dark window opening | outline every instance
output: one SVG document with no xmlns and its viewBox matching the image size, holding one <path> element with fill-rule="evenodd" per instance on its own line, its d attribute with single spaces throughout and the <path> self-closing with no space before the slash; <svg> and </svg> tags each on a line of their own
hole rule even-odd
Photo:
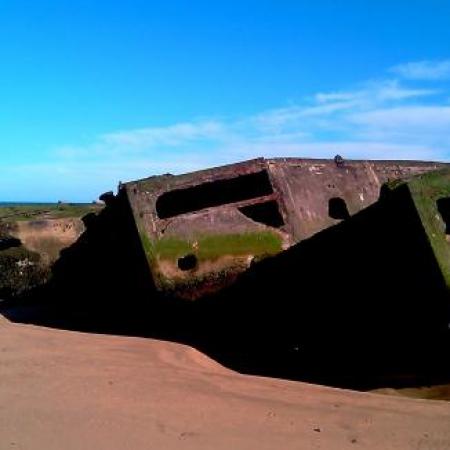
<svg viewBox="0 0 450 450">
<path fill-rule="evenodd" d="M 444 222 L 446 227 L 445 232 L 448 236 L 450 233 L 450 198 L 442 198 L 437 200 L 436 205 L 439 212 Z"/>
<path fill-rule="evenodd" d="M 196 268 L 197 266 L 197 257 L 193 254 L 188 254 L 178 259 L 178 266 L 180 270 L 185 271 L 192 270 Z"/>
<path fill-rule="evenodd" d="M 215 181 L 202 184 L 184 189 L 180 189 L 167 192 L 161 195 L 156 202 L 156 210 L 159 218 L 164 219 L 210 207 L 247 200 L 272 194 L 273 190 L 267 172 L 265 170 L 255 173 L 239 176 L 235 178 Z"/>
<path fill-rule="evenodd" d="M 284 221 L 279 209 L 277 201 L 269 201 L 267 202 L 261 203 L 242 207 L 238 208 L 240 212 L 252 220 L 263 224 L 272 227 L 278 228 L 284 225 Z"/>
<path fill-rule="evenodd" d="M 329 200 L 328 208 L 329 216 L 334 219 L 342 220 L 346 219 L 350 217 L 345 200 L 339 197 L 334 197 Z"/>
</svg>

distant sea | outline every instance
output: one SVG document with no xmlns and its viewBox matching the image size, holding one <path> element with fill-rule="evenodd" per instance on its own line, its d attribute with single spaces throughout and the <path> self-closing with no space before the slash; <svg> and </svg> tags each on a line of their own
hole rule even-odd
<svg viewBox="0 0 450 450">
<path fill-rule="evenodd" d="M 0 206 L 18 206 L 31 205 L 29 206 L 38 205 L 50 205 L 55 204 L 57 203 L 49 202 L 1 202 L 0 200 Z"/>
<path fill-rule="evenodd" d="M 25 206 L 29 206 L 48 205 L 56 205 L 59 203 L 55 202 L 1 202 L 0 200 L 0 207 L 4 207 Z M 64 202 L 65 204 L 69 204 L 75 206 L 82 205 L 86 205 L 90 203 L 83 203 L 73 202 L 75 203 L 69 202 Z"/>
</svg>

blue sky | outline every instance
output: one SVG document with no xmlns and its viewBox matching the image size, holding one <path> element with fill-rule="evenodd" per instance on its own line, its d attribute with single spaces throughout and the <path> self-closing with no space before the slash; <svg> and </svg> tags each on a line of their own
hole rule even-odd
<svg viewBox="0 0 450 450">
<path fill-rule="evenodd" d="M 178 173 L 259 156 L 333 157 L 337 152 L 348 158 L 450 159 L 450 1 L 446 0 L 381 0 L 374 2 L 350 0 L 314 0 L 167 1 L 0 0 L 0 201 L 90 201 L 106 190 L 115 189 L 118 182 L 165 172 Z"/>
</svg>

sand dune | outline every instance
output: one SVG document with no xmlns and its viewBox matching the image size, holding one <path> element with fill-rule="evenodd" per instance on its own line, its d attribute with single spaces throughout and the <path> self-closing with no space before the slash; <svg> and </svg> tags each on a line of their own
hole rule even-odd
<svg viewBox="0 0 450 450">
<path fill-rule="evenodd" d="M 87 334 L 13 324 L 2 318 L 0 324 L 0 448 L 48 450 L 95 449 L 268 449 L 431 449 L 450 449 L 450 403 L 410 399 L 346 391 L 288 381 L 239 375 L 221 366 L 196 350 L 182 345 L 147 339 Z"/>
</svg>

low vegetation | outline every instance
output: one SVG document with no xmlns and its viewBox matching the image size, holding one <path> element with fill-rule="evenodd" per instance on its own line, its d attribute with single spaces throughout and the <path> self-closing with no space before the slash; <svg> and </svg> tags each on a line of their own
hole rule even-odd
<svg viewBox="0 0 450 450">
<path fill-rule="evenodd" d="M 36 287 L 45 283 L 50 278 L 50 263 L 58 257 L 61 247 L 70 243 L 70 238 L 75 232 L 70 233 L 67 229 L 62 240 L 57 234 L 54 227 L 48 227 L 48 233 L 44 233 L 47 228 L 34 230 L 33 228 L 27 229 L 27 220 L 32 225 L 39 225 L 38 221 L 44 222 L 49 219 L 57 219 L 78 218 L 92 212 L 99 212 L 103 205 L 96 204 L 74 204 L 59 203 L 55 204 L 0 204 L 0 239 L 3 243 L 0 253 L 0 298 L 4 299 L 19 296 Z M 15 240 L 18 244 L 10 245 Z"/>
<path fill-rule="evenodd" d="M 48 219 L 55 219 L 73 217 L 81 217 L 92 212 L 99 212 L 103 205 L 95 204 L 58 203 L 56 204 L 0 204 L 0 221 L 6 221 L 10 222 L 31 220 Z"/>
<path fill-rule="evenodd" d="M 50 274 L 49 268 L 44 267 L 40 263 L 40 258 L 39 254 L 28 250 L 22 246 L 14 247 L 0 251 L 0 298 L 4 299 L 14 297 L 23 294 L 35 287 L 42 284 L 49 278 Z"/>
</svg>

